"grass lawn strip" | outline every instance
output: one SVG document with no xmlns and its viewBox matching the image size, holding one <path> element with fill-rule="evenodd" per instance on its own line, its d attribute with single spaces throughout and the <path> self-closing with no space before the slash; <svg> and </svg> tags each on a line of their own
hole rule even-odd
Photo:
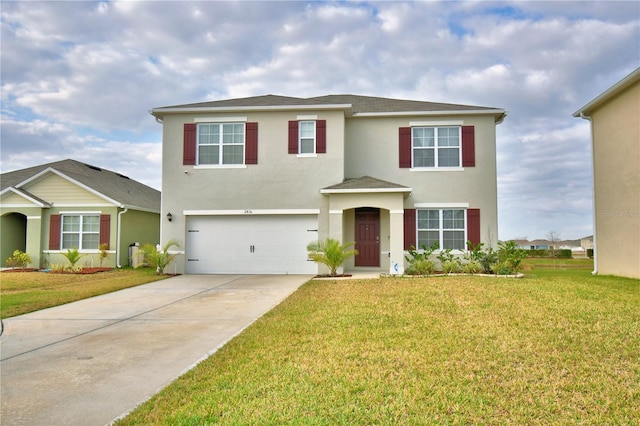
<svg viewBox="0 0 640 426">
<path fill-rule="evenodd" d="M 4 271 L 0 273 L 0 318 L 6 318 L 95 296 L 163 279 L 167 277 L 156 275 L 155 270 L 144 268 L 130 269 L 115 270 L 93 274 L 61 274 L 38 272 L 16 272 Z"/>
<path fill-rule="evenodd" d="M 121 425 L 174 424 L 415 424 L 435 423 L 456 424 L 636 424 L 640 419 L 640 352 L 640 281 L 609 277 L 593 277 L 583 269 L 580 279 L 572 275 L 534 276 L 518 280 L 498 280 L 480 277 L 311 281 L 235 339 L 117 424 Z"/>
</svg>

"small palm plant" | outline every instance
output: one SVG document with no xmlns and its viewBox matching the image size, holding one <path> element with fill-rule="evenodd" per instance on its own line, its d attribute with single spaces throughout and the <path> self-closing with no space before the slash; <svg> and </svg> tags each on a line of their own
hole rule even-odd
<svg viewBox="0 0 640 426">
<path fill-rule="evenodd" d="M 76 268 L 76 264 L 83 256 L 84 258 L 85 254 L 80 254 L 80 253 L 76 247 L 75 247 L 71 249 L 67 249 L 67 253 L 62 253 L 63 256 L 66 257 L 70 264 L 68 268 L 70 271 L 75 272 L 79 270 L 81 268 L 77 267 Z"/>
<path fill-rule="evenodd" d="M 337 270 L 344 262 L 347 258 L 358 254 L 357 250 L 348 248 L 356 244 L 353 242 L 342 244 L 337 240 L 328 237 L 325 241 L 321 242 L 319 241 L 310 243 L 307 247 L 309 258 L 317 263 L 321 263 L 327 266 L 330 270 L 330 276 L 337 276 Z"/>
<path fill-rule="evenodd" d="M 159 247 L 149 243 L 142 246 L 140 250 L 144 256 L 144 261 L 148 264 L 156 268 L 157 275 L 163 274 L 166 267 L 178 254 L 169 254 L 168 251 L 173 246 L 179 247 L 178 241 L 170 240 L 160 251 Z"/>
</svg>

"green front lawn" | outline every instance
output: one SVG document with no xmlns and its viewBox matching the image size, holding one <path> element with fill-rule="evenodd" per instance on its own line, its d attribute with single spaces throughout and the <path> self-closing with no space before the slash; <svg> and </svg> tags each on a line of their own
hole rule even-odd
<svg viewBox="0 0 640 426">
<path fill-rule="evenodd" d="M 457 276 L 309 282 L 208 359 L 194 368 L 117 424 L 121 425 L 290 424 L 330 425 L 375 424 L 636 424 L 640 423 L 640 280 L 591 276 L 591 265 L 558 270 L 530 267 L 523 279 Z"/>
<path fill-rule="evenodd" d="M 163 279 L 167 277 L 156 275 L 155 270 L 147 268 L 131 269 L 127 268 L 92 274 L 64 274 L 40 272 L 16 272 L 6 271 L 0 272 L 0 318 L 6 318 L 95 296 Z"/>
</svg>

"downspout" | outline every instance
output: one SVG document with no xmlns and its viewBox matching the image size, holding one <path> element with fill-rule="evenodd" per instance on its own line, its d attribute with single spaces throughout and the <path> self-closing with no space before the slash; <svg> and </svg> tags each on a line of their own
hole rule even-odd
<svg viewBox="0 0 640 426">
<path fill-rule="evenodd" d="M 117 228 L 116 249 L 116 267 L 118 268 L 122 268 L 119 257 L 120 253 L 121 235 L 121 216 L 129 210 L 125 206 L 124 210 L 118 213 Z"/>
<path fill-rule="evenodd" d="M 590 122 L 590 132 L 592 152 L 592 204 L 593 236 L 593 246 L 594 266 L 594 270 L 592 271 L 592 275 L 596 275 L 598 272 L 598 263 L 597 258 L 598 254 L 596 238 L 597 233 L 596 230 L 596 220 L 595 177 L 595 149 L 593 141 L 593 123 L 590 116 L 584 114 L 584 112 L 580 112 L 580 117 Z"/>
</svg>

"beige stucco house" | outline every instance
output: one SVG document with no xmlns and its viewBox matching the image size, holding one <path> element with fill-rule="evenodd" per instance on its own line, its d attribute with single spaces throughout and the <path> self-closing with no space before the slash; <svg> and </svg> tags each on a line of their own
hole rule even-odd
<svg viewBox="0 0 640 426">
<path fill-rule="evenodd" d="M 506 116 L 504 109 L 351 95 L 334 95 L 306 98 L 269 95 L 156 108 L 149 112 L 163 125 L 163 162 L 162 241 L 178 240 L 186 255 L 177 257 L 176 271 L 190 273 L 280 273 L 301 274 L 325 272 L 307 258 L 306 244 L 331 237 L 344 242 L 355 242 L 360 254 L 344 264 L 346 272 L 364 269 L 402 275 L 406 248 L 437 243 L 458 252 L 465 250 L 467 240 L 494 246 L 497 240 L 496 127 Z"/>
<path fill-rule="evenodd" d="M 593 163 L 595 272 L 601 274 L 609 274 L 636 278 L 640 278 L 640 67 L 572 114 L 591 121 L 591 132 Z"/>
<path fill-rule="evenodd" d="M 106 243 L 108 256 L 101 262 L 104 267 L 129 266 L 129 246 L 137 242 L 157 244 L 159 240 L 160 224 L 160 192 L 125 176 L 102 168 L 67 159 L 60 161 L 0 174 L 0 258 L 4 267 L 7 258 L 17 249 L 29 254 L 32 261 L 29 267 L 42 268 L 52 264 L 67 264 L 62 254 L 76 247 L 84 256 L 78 266 L 100 266 L 99 246 Z"/>
</svg>

